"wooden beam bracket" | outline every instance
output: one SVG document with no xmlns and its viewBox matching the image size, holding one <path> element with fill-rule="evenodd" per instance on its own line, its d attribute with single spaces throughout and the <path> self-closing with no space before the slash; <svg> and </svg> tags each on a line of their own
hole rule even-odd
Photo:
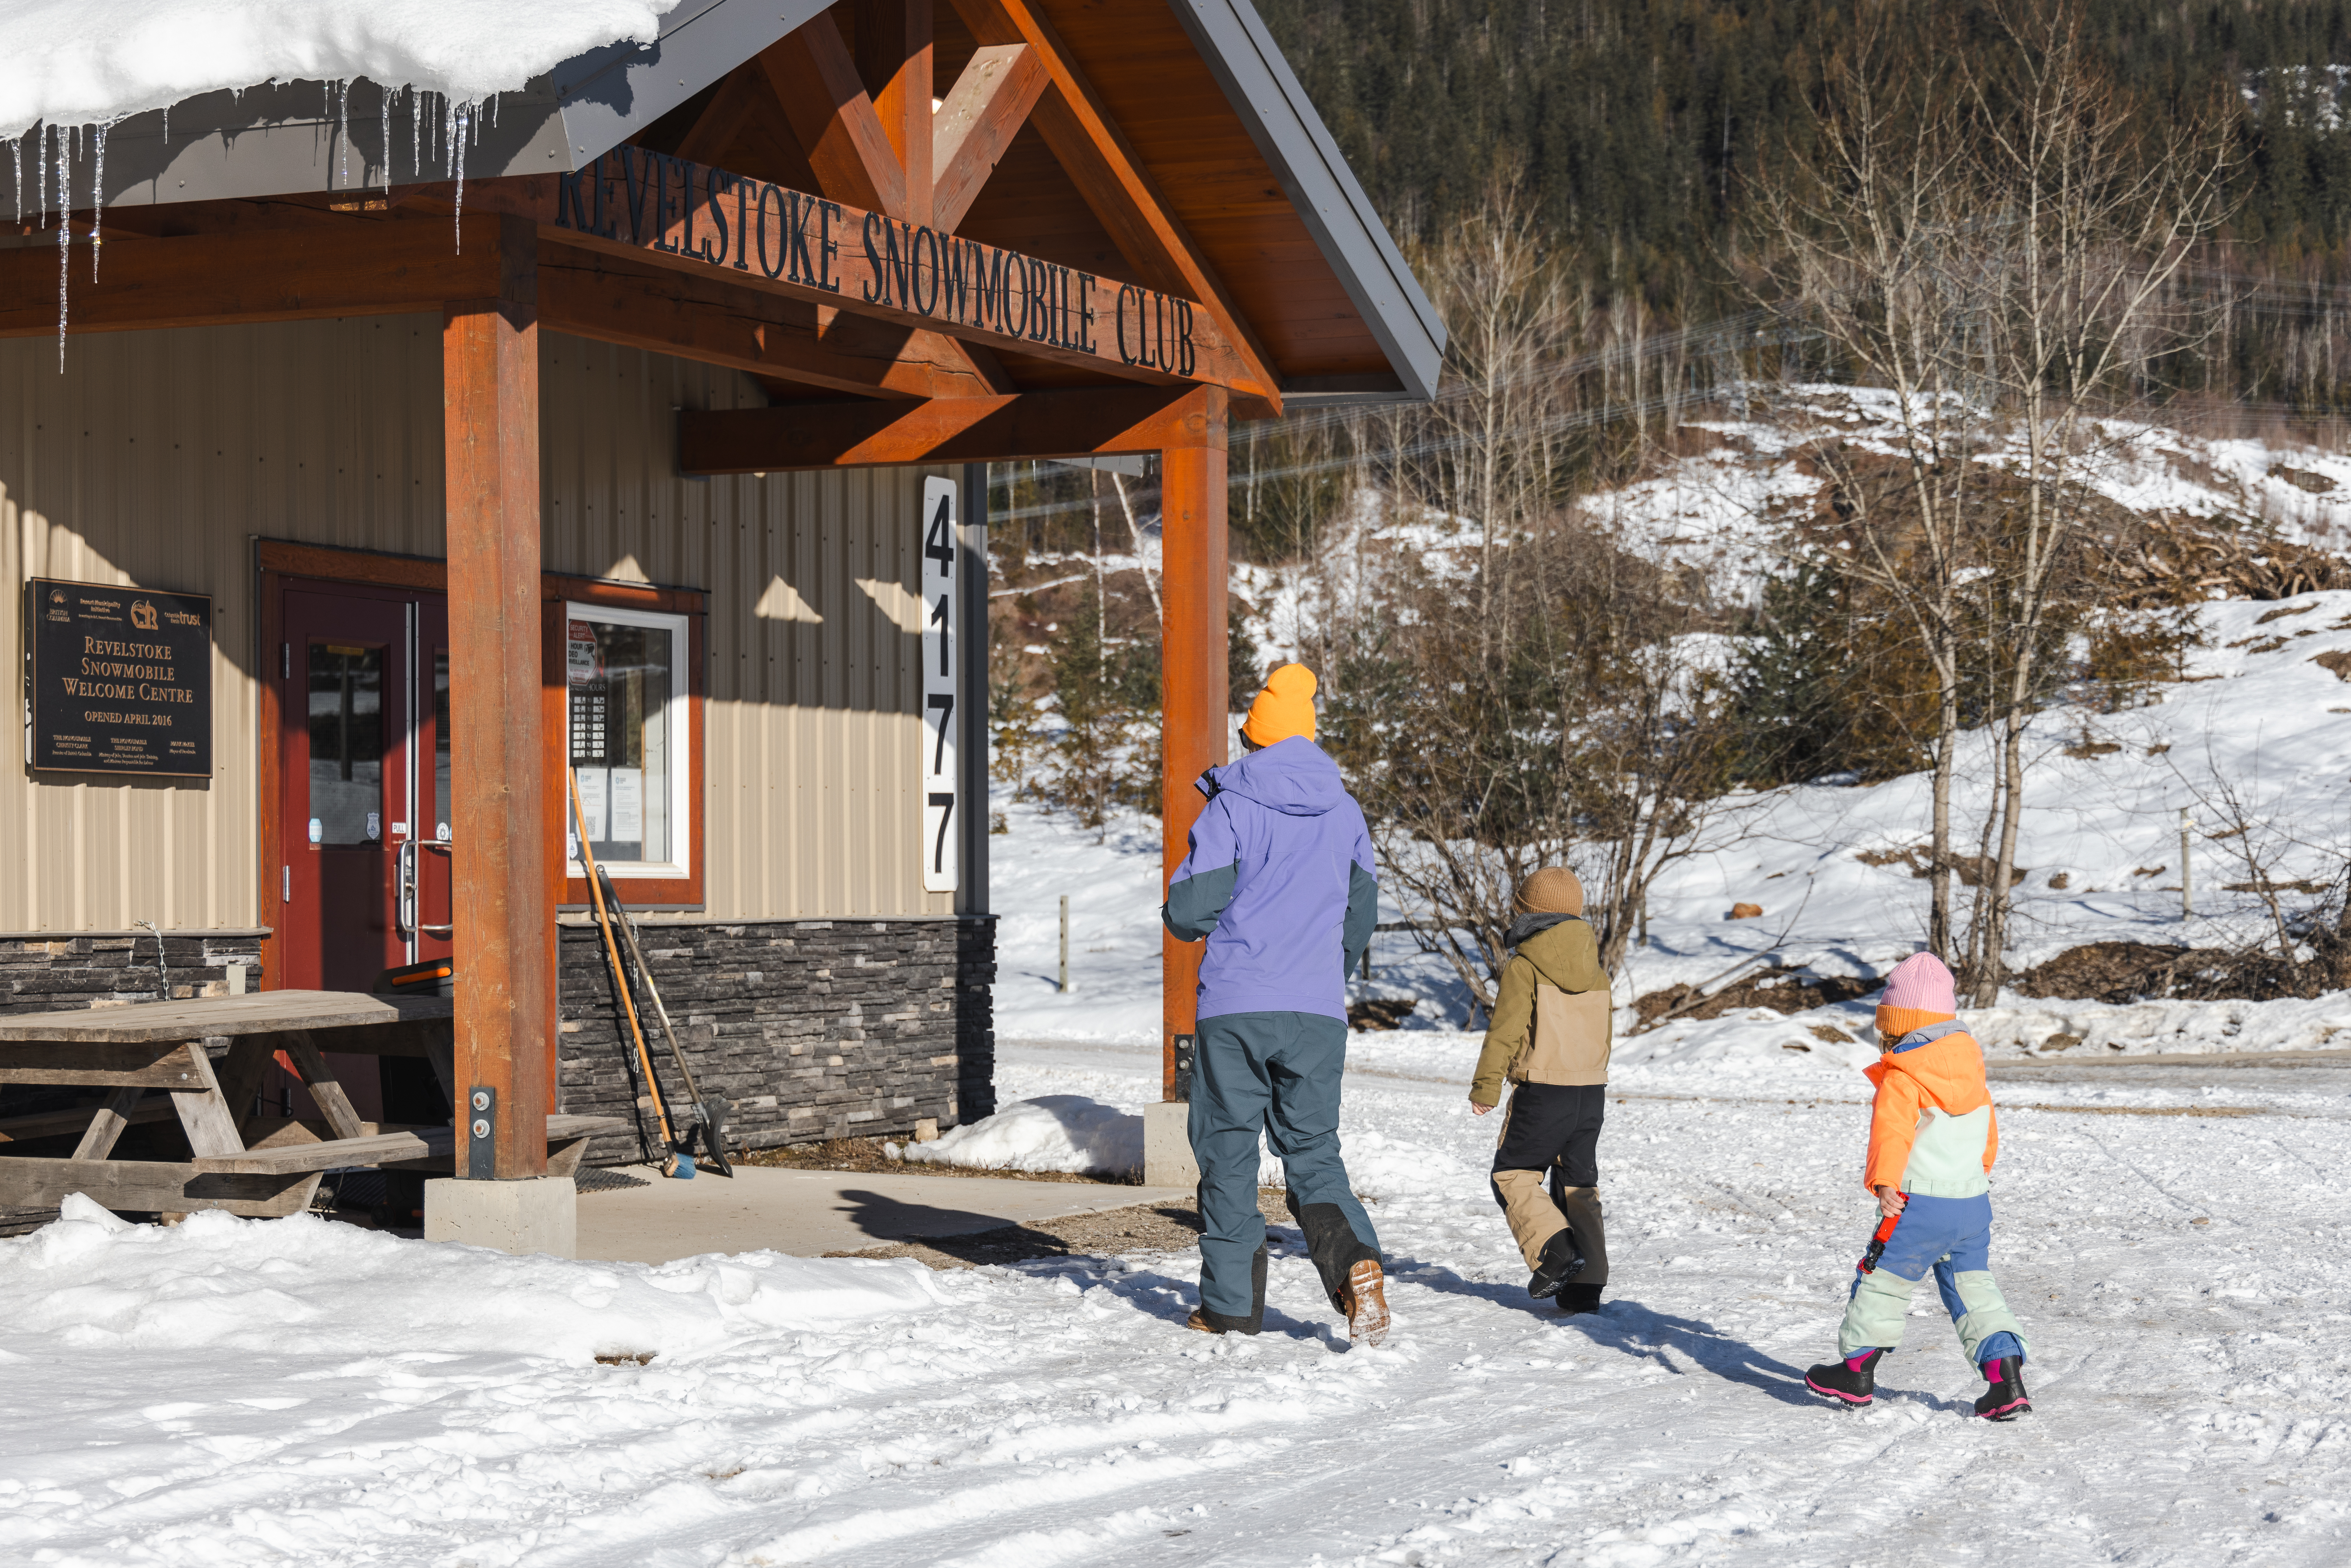
<svg viewBox="0 0 2351 1568">
<path fill-rule="evenodd" d="M 1157 452 L 1173 447 L 1222 449 L 1225 427 L 1222 389 L 1121 387 L 931 400 L 921 402 L 792 403 L 760 409 L 684 411 L 678 415 L 680 471 L 698 476 L 914 464 L 941 464 Z"/>
<path fill-rule="evenodd" d="M 933 162 L 935 178 L 933 225 L 944 232 L 955 232 L 1050 81 L 1039 53 L 1026 43 L 980 47 L 946 97 L 935 119 Z"/>
</svg>

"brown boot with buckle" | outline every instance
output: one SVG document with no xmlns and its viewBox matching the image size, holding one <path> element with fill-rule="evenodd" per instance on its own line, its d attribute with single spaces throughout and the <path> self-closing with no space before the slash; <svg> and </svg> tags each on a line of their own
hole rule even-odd
<svg viewBox="0 0 2351 1568">
<path fill-rule="evenodd" d="M 1384 1339 L 1390 1323 L 1389 1312 L 1384 1299 L 1384 1274 L 1379 1261 L 1368 1259 L 1354 1263 L 1348 1271 L 1339 1304 L 1348 1318 L 1351 1340 L 1378 1346 Z"/>
</svg>

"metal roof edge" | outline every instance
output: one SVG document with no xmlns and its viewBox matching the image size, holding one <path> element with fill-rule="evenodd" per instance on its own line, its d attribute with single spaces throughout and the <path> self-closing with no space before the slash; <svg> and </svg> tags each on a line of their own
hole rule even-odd
<svg viewBox="0 0 2351 1568">
<path fill-rule="evenodd" d="M 681 5 L 663 18 L 658 42 L 649 49 L 621 43 L 574 58 L 550 73 L 565 130 L 565 145 L 575 169 L 614 147 L 827 9 L 832 0 L 710 0 L 699 6 Z M 538 172 L 521 167 L 505 172 Z"/>
<path fill-rule="evenodd" d="M 1409 395 L 1426 402 L 1437 393 L 1447 329 L 1249 0 L 1167 0 L 1331 266 L 1371 329 Z"/>
</svg>

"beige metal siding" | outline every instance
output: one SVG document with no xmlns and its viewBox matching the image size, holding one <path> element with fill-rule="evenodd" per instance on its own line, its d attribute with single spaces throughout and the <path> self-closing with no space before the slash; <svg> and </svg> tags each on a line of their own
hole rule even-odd
<svg viewBox="0 0 2351 1568">
<path fill-rule="evenodd" d="M 254 538 L 268 538 L 436 558 L 444 554 L 438 319 L 420 316 L 76 337 L 60 374 L 54 340 L 0 340 L 0 644 L 23 654 L 24 580 L 42 576 L 208 593 L 214 598 L 214 775 L 209 785 L 26 772 L 21 744 L 0 768 L 0 931 L 119 930 L 143 919 L 172 928 L 245 926 L 259 920 Z M 542 342 L 547 566 L 552 570 L 703 589 L 710 594 L 705 820 L 709 915 L 729 918 L 889 916 L 949 914 L 953 899 L 919 890 L 919 636 L 901 630 L 857 579 L 914 588 L 921 474 L 911 469 L 687 482 L 674 475 L 673 410 L 759 402 L 746 378 L 685 361 L 547 334 Z M 778 577 L 819 621 L 754 613 Z"/>
<path fill-rule="evenodd" d="M 951 915 L 953 896 L 921 893 L 920 632 L 906 632 L 861 581 L 897 585 L 911 605 L 918 589 L 921 469 L 892 469 L 681 480 L 674 470 L 675 410 L 753 405 L 765 401 L 746 377 L 689 361 L 549 333 L 542 348 L 542 456 L 549 511 L 545 562 L 550 570 L 702 589 L 709 593 L 705 819 L 707 915 L 738 919 Z"/>
</svg>

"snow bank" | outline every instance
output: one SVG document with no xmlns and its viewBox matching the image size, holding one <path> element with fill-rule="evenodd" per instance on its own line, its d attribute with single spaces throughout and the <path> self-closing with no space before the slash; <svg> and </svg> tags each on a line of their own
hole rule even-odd
<svg viewBox="0 0 2351 1568">
<path fill-rule="evenodd" d="M 0 136 L 17 136 L 38 121 L 57 125 L 102 124 L 211 91 L 243 89 L 271 81 L 367 79 L 383 87 L 409 86 L 467 103 L 521 89 L 528 79 L 584 51 L 623 40 L 650 44 L 676 0 L 13 0 L 0 9 Z"/>
<path fill-rule="evenodd" d="M 1972 1031 L 1989 1053 L 2028 1052 L 2038 1057 L 2168 1053 L 2224 1054 L 2341 1049 L 2351 1037 L 2351 992 L 2335 992 L 2312 999 L 2183 1001 L 2159 1000 L 2116 1004 L 2054 998 L 2024 998 L 2003 993 L 2001 1006 L 1965 1013 Z"/>
<path fill-rule="evenodd" d="M 1140 1169 L 1144 1156 L 1143 1118 L 1082 1094 L 1057 1094 L 1013 1103 L 991 1116 L 952 1129 L 932 1143 L 905 1145 L 901 1153 L 909 1162 L 963 1167 L 1045 1173 L 1123 1173 Z"/>
<path fill-rule="evenodd" d="M 2351 1041 L 2351 992 L 2335 992 L 2313 999 L 2105 1002 L 2057 998 L 2026 998 L 2007 991 L 1996 1007 L 1963 1009 L 1959 1017 L 1991 1058 L 2083 1061 L 2170 1053 L 2220 1055 L 2338 1049 Z M 1703 1022 L 1677 1022 L 1616 1040 L 1612 1065 L 1619 1082 L 1702 1069 L 1750 1080 L 1763 1077 L 1799 1082 L 1826 1070 L 1842 1077 L 1876 1061 L 1872 998 L 1782 1016 L 1763 1009 L 1742 1009 Z M 1620 1031 L 1628 1016 L 1619 1009 Z"/>
<path fill-rule="evenodd" d="M 81 1195 L 70 1195 L 57 1221 L 20 1239 L 0 1241 L 0 1289 L 13 1333 L 54 1334 L 61 1344 L 91 1349 L 235 1349 L 276 1354 L 489 1352 L 583 1363 L 599 1354 L 673 1355 L 719 1349 L 751 1336 L 925 1312 L 945 1301 L 928 1270 L 907 1260 L 805 1260 L 768 1252 L 684 1260 L 658 1266 L 516 1257 L 468 1247 L 411 1240 L 303 1216 L 263 1221 L 204 1211 L 172 1228 L 129 1225 Z"/>
<path fill-rule="evenodd" d="M 1050 1173 L 1118 1175 L 1140 1171 L 1144 1162 L 1143 1115 L 1082 1094 L 1048 1094 L 1007 1104 L 993 1116 L 954 1129 L 932 1143 L 901 1146 L 901 1156 L 909 1162 L 966 1168 Z M 1381 1196 L 1422 1192 L 1461 1177 L 1456 1163 L 1426 1147 L 1371 1134 L 1351 1134 L 1344 1145 L 1351 1175 L 1360 1191 Z M 1282 1165 L 1260 1134 L 1259 1185 L 1271 1188 L 1284 1186 Z"/>
</svg>

